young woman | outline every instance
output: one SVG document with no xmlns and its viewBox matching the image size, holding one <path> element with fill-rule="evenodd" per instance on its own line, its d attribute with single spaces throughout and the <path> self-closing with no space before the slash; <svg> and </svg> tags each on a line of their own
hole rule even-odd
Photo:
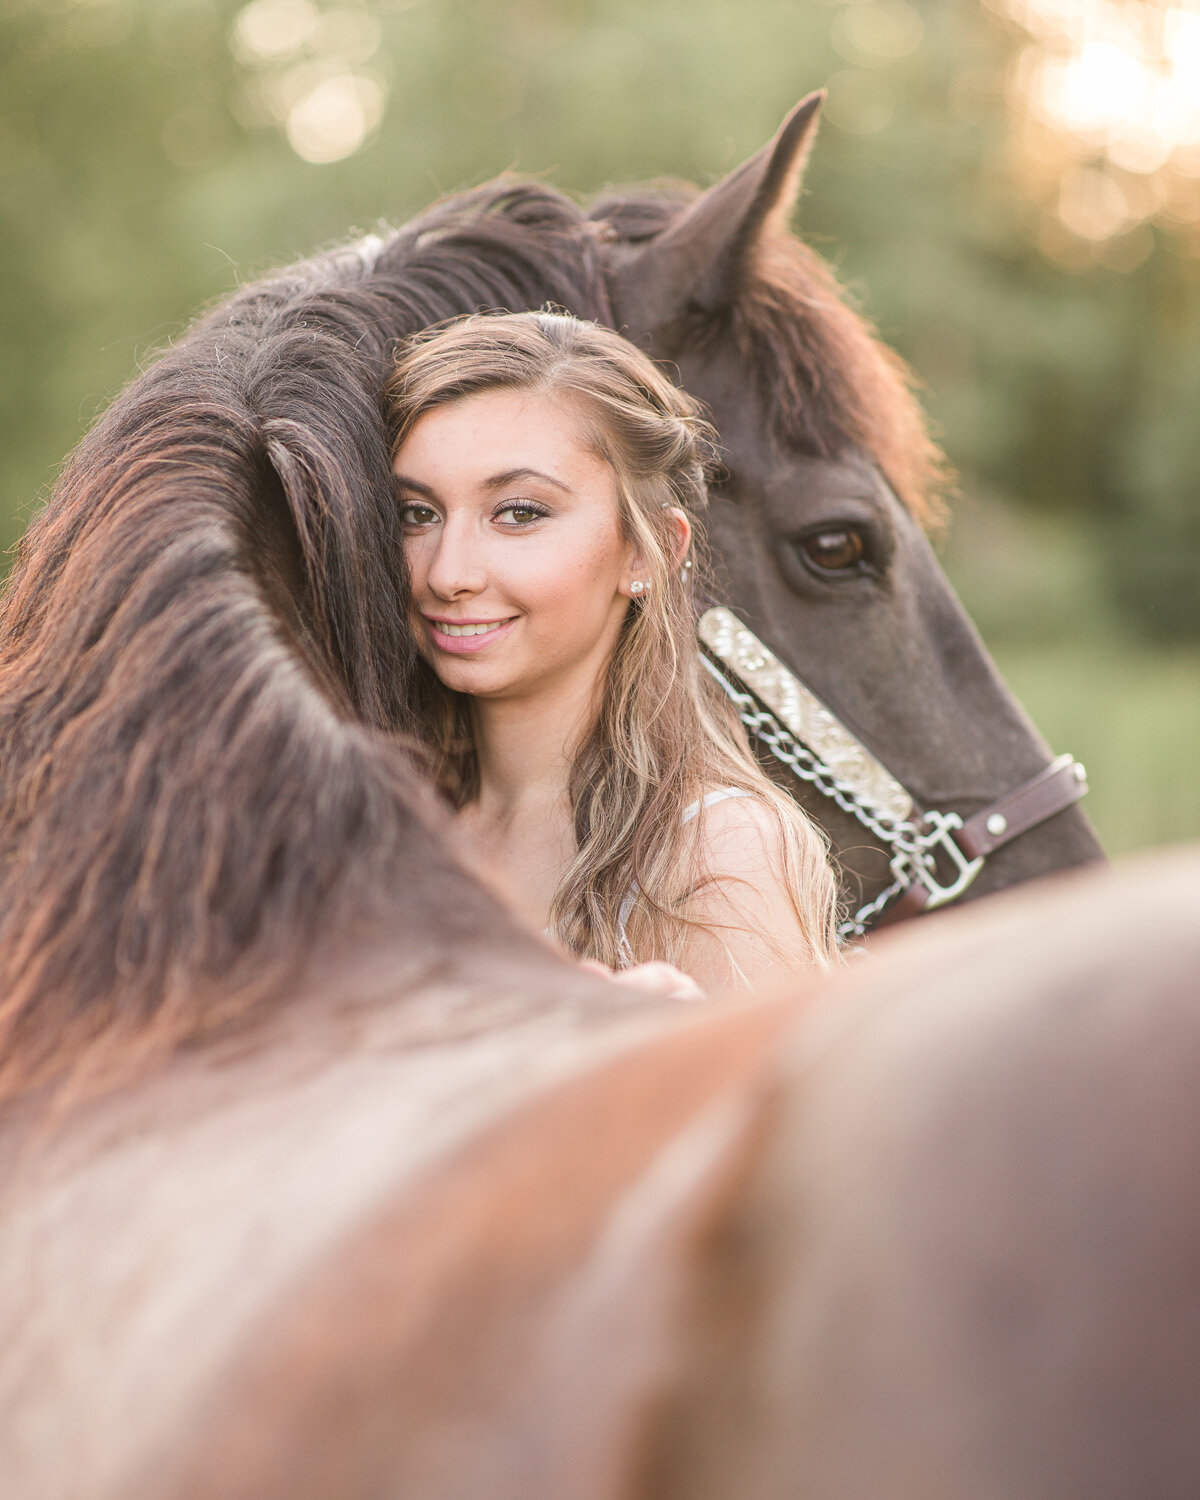
<svg viewBox="0 0 1200 1500">
<path fill-rule="evenodd" d="M 834 960 L 835 885 L 821 836 L 788 796 L 769 782 L 697 655 L 693 598 L 699 515 L 706 501 L 702 459 L 711 438 L 695 407 L 638 349 L 612 331 L 567 316 L 540 314 L 470 316 L 417 337 L 402 352 L 391 387 L 397 504 L 401 507 L 420 659 L 413 688 L 441 784 L 455 808 L 465 848 L 504 887 L 517 910 L 572 954 L 647 986 L 689 993 L 680 970 L 705 990 L 752 987 Z"/>
</svg>

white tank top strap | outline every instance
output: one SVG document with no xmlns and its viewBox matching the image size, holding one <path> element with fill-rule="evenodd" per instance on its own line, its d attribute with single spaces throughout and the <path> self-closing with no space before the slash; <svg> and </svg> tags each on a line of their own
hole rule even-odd
<svg viewBox="0 0 1200 1500">
<path fill-rule="evenodd" d="M 632 967 L 636 962 L 627 934 L 627 925 L 640 894 L 636 881 L 623 898 L 619 910 L 617 924 L 618 949 L 621 957 L 621 967 Z M 681 816 L 681 824 L 686 824 L 698 815 L 701 807 L 708 808 L 723 801 L 751 797 L 755 794 L 742 788 L 727 786 L 712 790 L 686 807 Z"/>
<path fill-rule="evenodd" d="M 627 926 L 640 892 L 636 883 L 628 890 L 622 900 L 618 915 L 617 926 L 618 951 L 620 956 L 620 968 L 634 967 L 636 961 L 627 934 Z"/>
<path fill-rule="evenodd" d="M 702 798 L 689 804 L 681 816 L 681 823 L 685 824 L 693 819 L 698 813 L 701 807 L 707 808 L 725 800 L 741 799 L 754 796 L 749 790 L 731 786 L 716 788 L 706 794 Z"/>
</svg>

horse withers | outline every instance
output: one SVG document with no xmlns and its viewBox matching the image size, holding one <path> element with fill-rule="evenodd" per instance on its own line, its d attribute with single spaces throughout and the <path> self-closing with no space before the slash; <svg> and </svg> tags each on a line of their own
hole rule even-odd
<svg viewBox="0 0 1200 1500">
<path fill-rule="evenodd" d="M 13 1500 L 361 1500 L 787 1500 L 901 1500 L 1192 1498 L 1200 1484 L 1200 1231 L 1191 1180 L 1200 1150 L 1200 1023 L 1193 979 L 1200 956 L 1200 850 L 1028 889 L 900 932 L 818 994 L 601 1017 L 580 991 L 554 1027 L 542 1003 L 483 997 L 449 1011 L 475 1023 L 450 1046 L 379 994 L 336 1027 L 323 1009 L 258 1051 L 199 1065 L 195 1058 L 26 1162 L 25 1210 L 0 1228 L 6 1311 L 0 1365 L 6 1407 L 0 1461 Z M 18 1297 L 11 1269 L 19 1246 L 26 1276 Z M 1164 902 L 1181 918 L 1161 931 Z"/>
</svg>

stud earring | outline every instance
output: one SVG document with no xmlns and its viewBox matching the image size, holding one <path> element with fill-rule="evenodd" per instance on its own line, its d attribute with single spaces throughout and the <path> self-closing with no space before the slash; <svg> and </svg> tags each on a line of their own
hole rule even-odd
<svg viewBox="0 0 1200 1500">
<path fill-rule="evenodd" d="M 639 595 L 645 590 L 645 584 L 640 580 L 633 580 L 630 585 L 630 591 L 632 595 Z"/>
</svg>

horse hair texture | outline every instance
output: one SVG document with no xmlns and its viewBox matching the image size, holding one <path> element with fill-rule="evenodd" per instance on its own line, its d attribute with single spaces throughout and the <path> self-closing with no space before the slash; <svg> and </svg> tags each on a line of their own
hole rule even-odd
<svg viewBox="0 0 1200 1500">
<path fill-rule="evenodd" d="M 504 181 L 449 200 L 389 236 L 339 248 L 246 287 L 196 324 L 118 397 L 78 447 L 23 541 L 0 607 L 0 1100 L 86 1073 L 119 1072 L 135 1054 L 161 1055 L 279 1003 L 311 962 L 351 946 L 390 943 L 409 961 L 446 949 L 455 921 L 468 932 L 472 904 L 430 824 L 410 742 L 405 690 L 414 656 L 383 406 L 384 381 L 398 342 L 421 328 L 471 311 L 552 306 L 611 323 L 604 258 L 614 240 L 645 238 L 679 207 L 671 196 L 622 197 L 584 211 L 552 188 Z M 913 510 L 926 514 L 937 460 L 897 366 L 840 298 L 831 276 L 796 240 L 778 235 L 724 319 L 695 322 L 694 339 L 735 338 L 780 420 L 779 438 L 823 454 L 856 442 L 869 451 Z M 437 868 L 457 891 L 456 899 L 438 901 Z"/>
</svg>

